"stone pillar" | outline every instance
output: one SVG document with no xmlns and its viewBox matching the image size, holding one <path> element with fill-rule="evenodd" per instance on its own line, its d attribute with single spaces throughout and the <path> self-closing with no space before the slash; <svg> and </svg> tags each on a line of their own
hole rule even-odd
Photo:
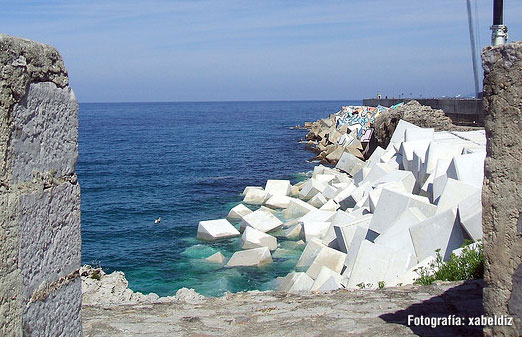
<svg viewBox="0 0 522 337">
<path fill-rule="evenodd" d="M 485 336 L 522 336 L 522 174 L 522 41 L 499 46 L 486 48 L 482 55 L 485 74 L 484 83 L 484 108 L 486 113 L 485 122 L 487 141 L 487 155 L 485 169 L 485 180 L 483 190 L 483 222 L 485 265 L 485 279 L 487 286 L 484 290 L 484 303 L 485 311 L 488 316 L 508 315 L 515 318 L 512 326 L 485 326 Z"/>
<path fill-rule="evenodd" d="M 23 39 L 0 34 L 0 336 L 81 336 L 81 281 L 79 275 L 81 258 L 80 203 L 80 189 L 75 172 L 78 155 L 78 103 L 72 90 L 68 85 L 68 76 L 60 55 L 53 47 Z"/>
</svg>

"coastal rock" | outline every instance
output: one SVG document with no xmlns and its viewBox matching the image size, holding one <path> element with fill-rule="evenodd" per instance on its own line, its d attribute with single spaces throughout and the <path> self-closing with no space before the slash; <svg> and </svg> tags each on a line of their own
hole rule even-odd
<svg viewBox="0 0 522 337">
<path fill-rule="evenodd" d="M 270 252 L 269 247 L 260 247 L 262 248 L 257 248 L 239 251 L 234 253 L 228 262 L 225 266 L 227 267 L 246 266 L 259 266 L 273 262 Z"/>
<path fill-rule="evenodd" d="M 234 237 L 240 235 L 240 232 L 229 222 L 225 219 L 218 219 L 216 220 L 200 221 L 198 226 L 197 235 L 197 239 L 209 241 Z"/>
</svg>

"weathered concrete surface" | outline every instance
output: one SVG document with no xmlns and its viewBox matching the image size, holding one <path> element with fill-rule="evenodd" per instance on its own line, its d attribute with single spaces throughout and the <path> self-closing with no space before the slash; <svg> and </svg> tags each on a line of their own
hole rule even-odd
<svg viewBox="0 0 522 337">
<path fill-rule="evenodd" d="M 486 112 L 485 125 L 487 140 L 487 154 L 485 170 L 485 181 L 482 194 L 485 265 L 485 280 L 487 284 L 484 293 L 484 305 L 487 315 L 515 315 L 516 326 L 487 328 L 484 333 L 488 336 L 515 336 L 522 335 L 522 326 L 521 305 L 508 305 L 513 296 L 520 298 L 520 276 L 515 276 L 515 270 L 520 269 L 522 261 L 522 234 L 517 228 L 522 212 L 522 83 L 522 41 L 500 46 L 486 48 L 482 54 L 484 73 L 484 107 Z"/>
<path fill-rule="evenodd" d="M 0 336 L 81 336 L 81 284 L 78 271 L 81 259 L 80 216 L 80 189 L 74 172 L 78 155 L 77 137 L 78 119 L 78 105 L 73 92 L 68 86 L 67 73 L 59 53 L 52 47 L 31 41 L 0 34 L 0 268 Z"/>
<path fill-rule="evenodd" d="M 468 326 L 466 318 L 464 326 L 440 326 L 433 328 L 426 326 L 408 326 L 408 315 L 431 317 L 445 317 L 452 315 L 459 317 L 477 317 L 483 314 L 481 281 L 469 281 L 465 283 L 446 283 L 436 286 L 409 286 L 398 288 L 387 288 L 380 290 L 340 290 L 329 293 L 292 294 L 279 292 L 256 292 L 229 294 L 219 298 L 208 298 L 193 304 L 180 301 L 173 303 L 103 307 L 99 306 L 84 306 L 82 311 L 84 336 L 108 337 L 127 336 L 281 336 L 414 336 L 481 336 L 482 326 Z"/>
</svg>

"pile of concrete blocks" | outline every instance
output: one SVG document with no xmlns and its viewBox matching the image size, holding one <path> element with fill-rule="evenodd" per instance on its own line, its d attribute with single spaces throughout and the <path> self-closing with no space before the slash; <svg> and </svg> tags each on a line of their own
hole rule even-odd
<svg viewBox="0 0 522 337">
<path fill-rule="evenodd" d="M 285 291 L 324 290 L 346 288 L 394 286 L 413 283 L 419 276 L 415 269 L 429 266 L 436 258 L 437 250 L 445 261 L 464 244 L 465 239 L 476 241 L 481 239 L 481 193 L 484 166 L 486 138 L 483 130 L 463 132 L 436 132 L 432 129 L 422 128 L 401 120 L 394 133 L 390 143 L 386 149 L 378 147 L 366 162 L 345 151 L 334 169 L 318 166 L 309 180 L 301 184 L 299 198 L 319 208 L 299 215 L 296 226 L 301 226 L 302 237 L 307 243 L 294 272 L 289 274 L 282 282 L 280 289 Z"/>
<path fill-rule="evenodd" d="M 319 165 L 314 168 L 310 178 L 293 185 L 287 180 L 268 180 L 264 187 L 245 187 L 243 203 L 231 209 L 226 219 L 202 221 L 198 229 L 198 238 L 205 240 L 228 239 L 241 236 L 239 244 L 240 250 L 234 253 L 227 263 L 223 258 L 218 259 L 226 267 L 259 266 L 276 261 L 281 252 L 280 242 L 303 240 L 306 244 L 294 271 L 281 280 L 280 290 L 293 292 L 304 291 L 326 291 L 343 288 L 394 286 L 413 283 L 418 276 L 416 268 L 429 266 L 435 259 L 437 250 L 445 260 L 468 239 L 476 241 L 481 239 L 481 196 L 486 138 L 483 130 L 464 132 L 436 132 L 432 129 L 420 128 L 401 119 L 387 148 L 377 147 L 366 161 L 349 152 L 344 152 L 334 168 Z"/>
</svg>

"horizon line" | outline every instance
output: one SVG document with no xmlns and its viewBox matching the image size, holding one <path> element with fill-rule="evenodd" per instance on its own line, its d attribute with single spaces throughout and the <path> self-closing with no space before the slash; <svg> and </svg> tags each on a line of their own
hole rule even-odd
<svg viewBox="0 0 522 337">
<path fill-rule="evenodd" d="M 103 104 L 126 103 L 238 103 L 242 102 L 246 103 L 251 102 L 315 102 L 338 101 L 361 101 L 364 99 L 300 99 L 283 99 L 281 100 L 207 100 L 209 101 L 201 100 L 197 100 L 189 101 L 191 100 L 183 101 L 104 101 L 100 102 L 90 101 L 82 102 L 78 101 L 79 104 Z"/>
</svg>

